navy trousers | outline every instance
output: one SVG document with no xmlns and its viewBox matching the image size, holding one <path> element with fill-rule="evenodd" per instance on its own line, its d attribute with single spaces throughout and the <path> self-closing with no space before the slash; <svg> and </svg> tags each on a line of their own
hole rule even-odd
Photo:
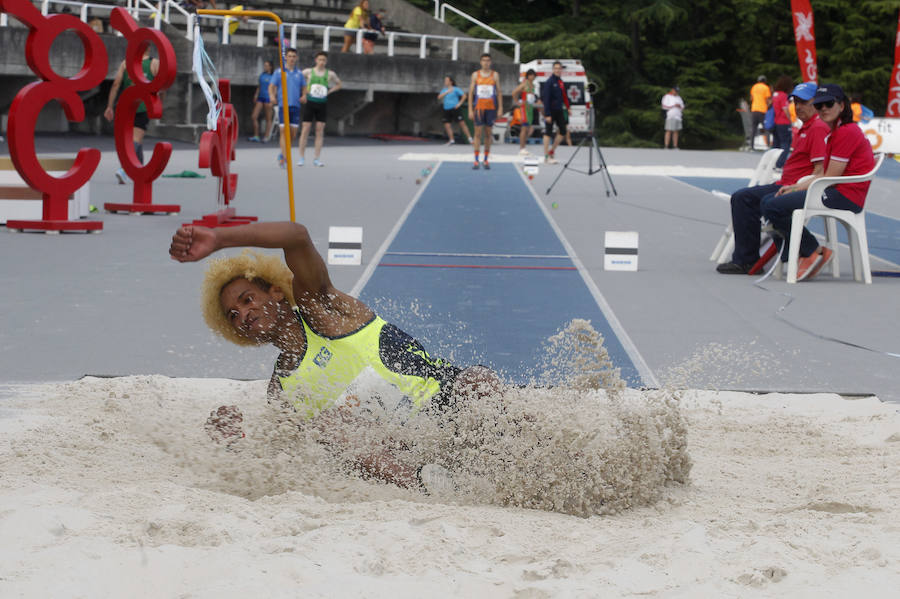
<svg viewBox="0 0 900 599">
<path fill-rule="evenodd" d="M 763 199 L 761 208 L 763 216 L 769 220 L 775 230 L 779 232 L 784 238 L 781 257 L 782 262 L 786 262 L 788 258 L 792 219 L 792 212 L 805 206 L 806 190 L 783 194 L 777 197 L 772 194 Z M 858 214 L 863 208 L 852 202 L 833 187 L 826 189 L 822 201 L 825 206 L 829 208 L 851 211 Z M 799 255 L 803 257 L 809 256 L 817 249 L 819 244 L 814 236 L 805 226 L 802 233 Z"/>
<path fill-rule="evenodd" d="M 735 246 L 731 262 L 742 265 L 751 265 L 759 261 L 761 204 L 764 198 L 773 194 L 781 187 L 778 183 L 744 188 L 735 192 L 731 197 L 732 226 L 735 238 Z"/>
</svg>

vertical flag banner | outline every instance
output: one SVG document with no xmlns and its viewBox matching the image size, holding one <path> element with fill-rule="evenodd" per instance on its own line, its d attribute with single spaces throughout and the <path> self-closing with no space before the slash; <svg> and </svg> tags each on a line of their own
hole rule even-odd
<svg viewBox="0 0 900 599">
<path fill-rule="evenodd" d="M 791 7 L 796 45 L 801 73 L 803 81 L 817 82 L 818 78 L 813 15 L 809 0 L 791 0 Z"/>
<path fill-rule="evenodd" d="M 889 96 L 887 104 L 886 117 L 900 117 L 900 15 L 898 15 L 898 30 L 895 39 L 895 61 L 890 81 Z"/>
</svg>

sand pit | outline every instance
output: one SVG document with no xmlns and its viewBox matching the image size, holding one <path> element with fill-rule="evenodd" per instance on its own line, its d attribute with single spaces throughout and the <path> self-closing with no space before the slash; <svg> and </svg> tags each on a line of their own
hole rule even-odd
<svg viewBox="0 0 900 599">
<path fill-rule="evenodd" d="M 611 418 L 644 423 L 648 428 L 605 431 L 630 443 L 650 443 L 635 457 L 605 454 L 625 471 L 605 474 L 623 488 L 606 496 L 611 513 L 584 518 L 554 510 L 517 508 L 515 499 L 488 494 L 438 498 L 355 479 L 343 473 L 315 443 L 291 449 L 292 427 L 275 423 L 264 400 L 265 383 L 145 376 L 5 388 L 0 396 L 0 472 L 0 597 L 561 597 L 618 596 L 750 597 L 894 596 L 900 585 L 900 419 L 896 406 L 870 399 L 846 400 L 834 395 L 756 395 L 685 391 L 679 402 L 693 467 L 684 485 L 670 479 L 688 468 L 682 452 L 663 443 L 683 434 L 646 415 L 666 413 L 665 402 L 630 391 Z M 264 433 L 267 441 L 231 452 L 209 442 L 202 425 L 210 410 L 224 402 L 243 408 L 249 438 Z M 534 390 L 521 397 L 532 409 L 550 397 Z M 507 485 L 522 484 L 510 473 Z M 642 413 L 641 401 L 654 408 Z"/>
</svg>

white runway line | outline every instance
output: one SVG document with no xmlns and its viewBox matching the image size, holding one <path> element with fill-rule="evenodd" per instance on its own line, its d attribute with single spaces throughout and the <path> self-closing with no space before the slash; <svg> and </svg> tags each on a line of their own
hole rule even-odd
<svg viewBox="0 0 900 599">
<path fill-rule="evenodd" d="M 755 169 L 739 168 L 692 167 L 677 165 L 643 165 L 639 166 L 625 165 L 608 165 L 609 174 L 628 176 L 659 176 L 748 179 L 753 175 Z M 402 154 L 398 159 L 402 161 L 414 161 L 469 162 L 473 160 L 471 153 L 462 154 L 456 153 L 425 153 L 410 152 Z M 499 163 L 524 163 L 524 157 L 517 155 L 492 154 L 490 156 L 490 162 Z"/>
<path fill-rule="evenodd" d="M 352 297 L 358 298 L 360 293 L 374 272 L 379 263 L 413 209 L 441 166 L 439 161 L 428 177 L 425 177 L 425 181 L 396 222 L 394 226 L 372 258 L 361 276 L 349 293 Z"/>
<path fill-rule="evenodd" d="M 587 271 L 574 249 L 568 241 L 548 210 L 543 204 L 521 169 L 516 169 L 523 182 L 567 252 L 592 296 L 618 339 L 634 365 L 646 386 L 653 388 L 660 388 L 660 383 L 621 323 L 616 316 L 611 307 Z"/>
</svg>

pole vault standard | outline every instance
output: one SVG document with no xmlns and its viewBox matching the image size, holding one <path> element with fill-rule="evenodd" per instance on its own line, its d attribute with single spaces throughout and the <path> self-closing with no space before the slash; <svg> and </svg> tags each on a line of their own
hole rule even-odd
<svg viewBox="0 0 900 599">
<path fill-rule="evenodd" d="M 279 63 L 280 69 L 283 113 L 281 121 L 284 125 L 290 127 L 286 74 L 284 68 L 284 50 L 283 46 L 284 34 L 282 20 L 275 13 L 268 11 L 246 10 L 197 9 L 197 15 L 224 16 L 253 17 L 265 18 L 275 22 L 278 26 L 279 48 Z M 287 142 L 285 150 L 287 165 L 287 179 L 291 222 L 295 222 L 295 212 L 291 149 L 291 144 Z"/>
</svg>

